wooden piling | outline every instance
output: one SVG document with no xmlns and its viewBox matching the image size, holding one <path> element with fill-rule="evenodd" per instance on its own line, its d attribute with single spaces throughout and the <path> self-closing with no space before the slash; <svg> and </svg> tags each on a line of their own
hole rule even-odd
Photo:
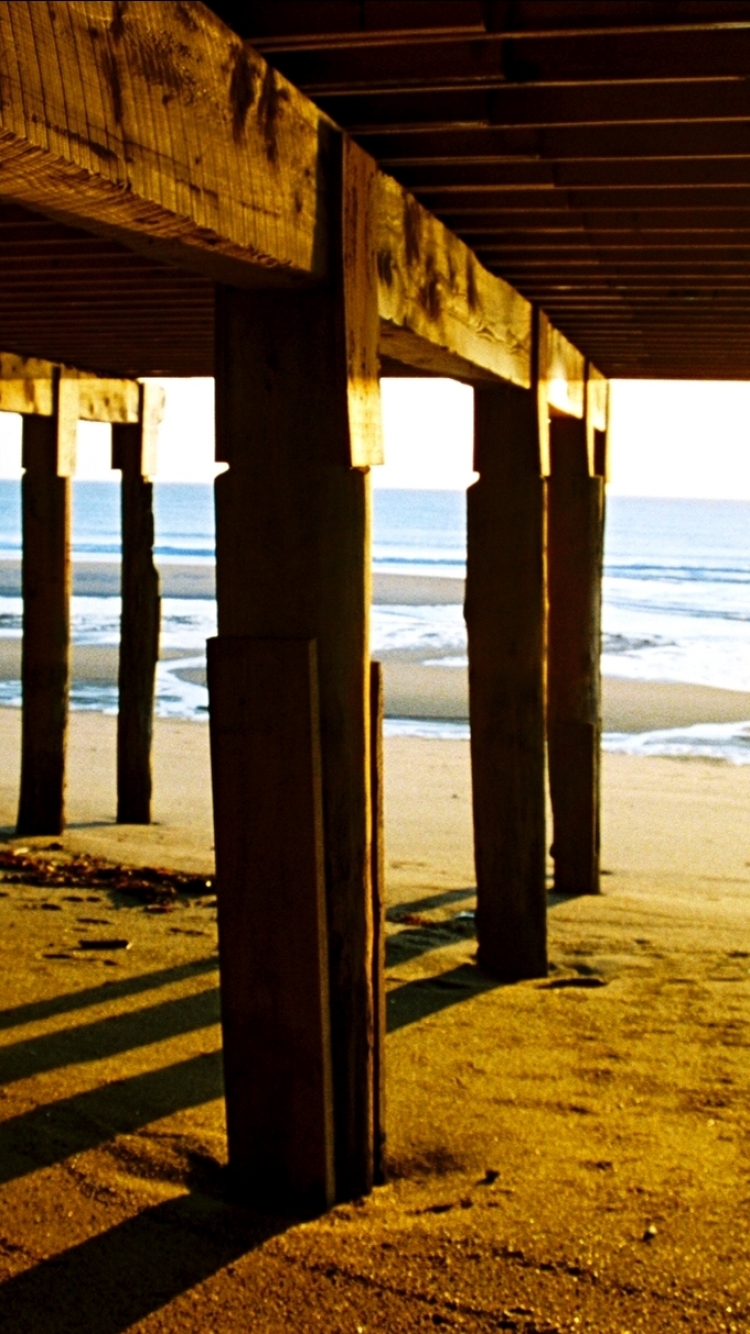
<svg viewBox="0 0 750 1334">
<path fill-rule="evenodd" d="M 23 599 L 21 780 L 17 830 L 18 835 L 60 834 L 64 827 L 65 759 L 70 669 L 70 612 L 71 566 L 70 559 L 71 477 L 58 475 L 59 449 L 58 414 L 49 417 L 26 415 L 23 420 L 22 541 L 22 587 Z"/>
<path fill-rule="evenodd" d="M 599 784 L 601 723 L 600 638 L 603 517 L 603 478 L 589 475 L 585 420 L 553 417 L 550 426 L 551 473 L 548 485 L 548 583 L 549 591 L 547 711 L 548 721 L 548 762 L 553 821 L 553 849 L 556 891 L 567 894 L 595 893 L 599 892 Z"/>
<path fill-rule="evenodd" d="M 119 702 L 117 734 L 117 823 L 148 824 L 151 819 L 152 776 L 151 758 L 155 680 L 158 656 L 160 621 L 159 578 L 153 560 L 154 529 L 152 483 L 143 477 L 143 423 L 113 426 L 112 458 L 114 467 L 122 471 L 121 492 L 122 538 L 121 593 L 122 600 L 119 669 Z"/>
<path fill-rule="evenodd" d="M 374 1028 L 373 1060 L 374 1154 L 374 1182 L 381 1185 L 385 1180 L 386 1114 L 385 1063 L 386 1018 L 385 973 L 385 895 L 384 808 L 384 776 L 383 741 L 384 695 L 383 669 L 381 662 L 373 661 L 371 665 L 370 686 L 372 844 L 371 861 L 373 934 L 372 975 Z"/>
<path fill-rule="evenodd" d="M 370 1189 L 374 1164 L 371 846 L 369 703 L 370 492 L 368 471 L 350 467 L 345 342 L 339 336 L 337 295 L 328 291 L 241 291 L 220 287 L 217 305 L 217 447 L 230 469 L 216 481 L 218 636 L 317 641 L 320 702 L 320 717 L 337 1198 L 352 1198 Z M 219 927 L 231 914 L 231 901 L 252 891 L 252 868 L 238 865 L 219 882 Z M 290 946 L 286 930 L 267 936 L 265 950 L 287 956 Z M 309 745 L 305 737 L 284 734 L 290 763 L 303 763 L 292 751 Z M 226 824 L 216 810 L 217 858 Z M 246 944 L 237 936 L 229 943 L 241 959 Z M 254 821 L 252 805 L 245 806 L 236 818 Z M 282 902 L 291 894 L 291 886 L 280 885 Z M 279 829 L 268 827 L 267 839 L 279 838 Z M 303 954 L 313 943 L 298 941 Z"/>
<path fill-rule="evenodd" d="M 333 1123 L 316 643 L 304 639 L 266 640 L 227 636 L 209 641 L 208 661 L 213 789 L 215 817 L 225 1083 L 230 1164 L 236 1177 L 253 1198 L 290 1203 L 313 1214 L 332 1204 L 334 1192 Z"/>
<path fill-rule="evenodd" d="M 545 485 L 541 474 L 536 396 L 533 392 L 502 384 L 475 391 L 475 466 L 481 475 L 467 494 L 467 575 L 465 612 L 468 631 L 472 785 L 477 893 L 477 929 L 480 965 L 494 975 L 507 980 L 546 975 L 546 942 L 544 747 L 545 537 Z"/>
</svg>

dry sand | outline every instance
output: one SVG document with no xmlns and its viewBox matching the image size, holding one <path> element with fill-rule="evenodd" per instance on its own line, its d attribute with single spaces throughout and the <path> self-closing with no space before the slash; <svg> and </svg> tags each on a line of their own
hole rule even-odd
<svg viewBox="0 0 750 1334">
<path fill-rule="evenodd" d="M 471 921 L 456 915 L 474 905 L 467 743 L 391 738 L 386 742 L 387 852 L 389 898 L 388 1185 L 312 1224 L 253 1212 L 231 1201 L 225 1176 L 213 909 L 209 895 L 156 916 L 116 896 L 0 885 L 0 1076 L 0 1329 L 11 1334 L 147 1334 L 314 1331 L 341 1334 L 435 1330 L 668 1334 L 750 1329 L 750 1101 L 750 767 L 609 755 L 604 757 L 604 893 L 600 898 L 550 902 L 550 978 L 498 987 L 475 968 Z M 209 871 L 212 865 L 206 725 L 159 722 L 156 731 L 156 826 L 144 829 L 114 827 L 114 720 L 80 712 L 72 717 L 68 848 Z M 11 825 L 16 797 L 19 714 L 0 709 L 0 822 Z M 133 942 L 128 952 L 82 952 L 79 941 L 93 934 L 118 935 Z"/>
</svg>

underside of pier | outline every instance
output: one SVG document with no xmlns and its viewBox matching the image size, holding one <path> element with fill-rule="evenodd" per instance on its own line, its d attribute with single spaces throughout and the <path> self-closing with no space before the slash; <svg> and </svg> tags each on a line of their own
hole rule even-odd
<svg viewBox="0 0 750 1334">
<path fill-rule="evenodd" d="M 0 106 L 0 312 L 3 406 L 26 413 L 24 590 L 27 614 L 24 679 L 24 734 L 42 736 L 49 757 L 26 747 L 23 762 L 61 824 L 67 705 L 70 441 L 87 410 L 77 371 L 93 377 L 216 376 L 216 457 L 229 465 L 216 487 L 218 633 L 208 657 L 230 1165 L 249 1193 L 291 1198 L 313 1210 L 366 1193 L 379 1174 L 382 1157 L 382 869 L 378 750 L 381 692 L 369 659 L 370 469 L 382 462 L 381 375 L 453 376 L 474 386 L 476 484 L 469 495 L 467 588 L 479 962 L 489 975 L 507 981 L 546 973 L 545 764 L 552 797 L 556 889 L 567 895 L 599 891 L 599 623 L 609 378 L 746 379 L 750 338 L 750 3 L 457 0 L 263 0 L 250 4 L 49 2 L 0 4 L 3 100 Z M 142 643 L 132 642 L 142 795 L 150 792 L 148 753 L 158 612 L 142 407 L 113 421 L 134 541 L 130 633 L 139 622 L 138 589 L 149 588 Z M 42 502 L 50 507 L 49 551 L 33 538 Z"/>
</svg>

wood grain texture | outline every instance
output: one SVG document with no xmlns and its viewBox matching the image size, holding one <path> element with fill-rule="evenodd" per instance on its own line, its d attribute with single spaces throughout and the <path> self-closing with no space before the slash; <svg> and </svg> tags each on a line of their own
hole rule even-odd
<svg viewBox="0 0 750 1334">
<path fill-rule="evenodd" d="M 587 449 L 590 476 L 602 476 L 606 483 L 609 474 L 608 439 L 609 404 L 609 381 L 589 362 L 587 368 L 586 397 Z"/>
<path fill-rule="evenodd" d="M 154 527 L 152 483 L 143 477 L 144 444 L 143 425 L 113 425 L 113 465 L 121 470 L 121 514 L 122 550 L 121 573 L 121 627 L 118 682 L 119 698 L 117 729 L 117 823 L 149 824 L 151 820 L 152 774 L 151 759 L 155 682 L 159 648 L 160 616 L 159 578 L 153 559 Z"/>
<path fill-rule="evenodd" d="M 320 741 L 315 643 L 307 640 L 268 640 L 223 636 L 208 642 L 208 674 L 216 852 L 224 1062 L 230 1168 L 249 1196 L 317 1213 L 332 1204 L 334 1191 L 333 1128 Z"/>
<path fill-rule="evenodd" d="M 77 440 L 79 413 L 79 392 L 77 372 L 68 370 L 63 367 L 54 372 L 53 396 L 57 434 L 57 473 L 59 477 L 71 478 L 75 475 L 77 452 Z"/>
<path fill-rule="evenodd" d="M 527 388 L 531 382 L 531 305 L 511 287 L 482 267 L 465 244 L 453 235 L 391 177 L 378 175 L 377 248 L 382 355 L 435 374 L 468 379 L 501 379 Z"/>
<path fill-rule="evenodd" d="M 547 701 L 548 761 L 554 832 L 555 886 L 562 893 L 596 893 L 599 889 L 599 775 L 601 723 L 601 590 L 603 543 L 603 480 L 589 475 L 585 421 L 559 417 L 551 419 L 551 472 L 548 484 L 548 585 L 549 599 Z"/>
<path fill-rule="evenodd" d="M 52 416 L 55 410 L 54 391 L 56 376 L 63 375 L 67 381 L 75 380 L 77 396 L 77 420 L 84 420 L 114 423 L 134 423 L 138 421 L 140 392 L 138 383 L 133 380 L 118 380 L 99 377 L 37 358 L 22 357 L 11 353 L 0 353 L 0 411 L 47 416 Z"/>
<path fill-rule="evenodd" d="M 217 450 L 231 467 L 216 479 L 218 635 L 316 639 L 318 647 L 321 740 L 336 1139 L 336 1187 L 339 1198 L 358 1196 L 371 1187 L 373 1171 L 373 1063 L 371 841 L 369 708 L 370 498 L 368 470 L 350 468 L 344 343 L 339 299 L 327 289 L 249 293 L 222 287 L 217 301 Z"/>
<path fill-rule="evenodd" d="M 465 610 L 468 636 L 472 787 L 477 895 L 477 930 L 480 965 L 504 981 L 546 975 L 544 647 L 546 606 L 545 569 L 545 485 L 539 466 L 537 405 L 534 392 L 506 385 L 480 388 L 475 392 L 475 465 L 481 476 L 467 491 L 467 573 Z"/>
<path fill-rule="evenodd" d="M 65 762 L 70 668 L 70 612 L 71 566 L 70 554 L 71 484 L 68 477 L 58 475 L 58 434 L 56 417 L 26 416 L 23 420 L 22 532 L 23 536 L 22 585 L 24 611 L 22 654 L 22 748 L 20 793 L 17 832 L 21 835 L 61 833 L 64 827 Z"/>
<path fill-rule="evenodd" d="M 2 105 L 0 109 L 0 164 L 4 197 L 114 235 L 158 258 L 188 262 L 210 276 L 241 284 L 262 280 L 322 276 L 325 269 L 325 129 L 330 123 L 312 104 L 202 4 L 167 0 L 157 5 L 140 0 L 125 4 L 81 0 L 34 3 L 0 3 L 0 47 L 4 53 Z"/>
<path fill-rule="evenodd" d="M 347 374 L 347 391 L 351 464 L 356 467 L 381 465 L 384 461 L 378 351 L 380 324 L 379 320 L 375 212 L 377 205 L 377 169 L 374 160 L 346 137 L 342 137 L 343 279 Z"/>
<path fill-rule="evenodd" d="M 584 357 L 572 343 L 559 332 L 542 311 L 539 321 L 538 373 L 540 386 L 544 387 L 548 406 L 551 411 L 579 418 L 584 417 L 586 376 Z"/>
</svg>

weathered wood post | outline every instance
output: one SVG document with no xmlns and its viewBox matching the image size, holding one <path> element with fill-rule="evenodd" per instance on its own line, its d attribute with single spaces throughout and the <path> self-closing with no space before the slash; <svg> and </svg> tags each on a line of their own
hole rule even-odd
<svg viewBox="0 0 750 1334">
<path fill-rule="evenodd" d="M 112 466 L 122 472 L 121 493 L 122 538 L 121 591 L 122 604 L 119 667 L 119 701 L 117 735 L 117 823 L 150 824 L 152 785 L 151 757 L 155 679 L 159 645 L 160 617 L 159 578 L 153 560 L 154 529 L 152 476 L 155 470 L 155 440 L 164 394 L 158 386 L 140 385 L 139 422 L 135 424 L 112 424 Z"/>
<path fill-rule="evenodd" d="M 548 645 L 548 766 L 553 819 L 553 849 L 556 891 L 567 894 L 599 892 L 599 785 L 601 722 L 600 637 L 603 511 L 603 479 L 591 475 L 586 418 L 553 417 L 550 423 L 551 466 L 548 503 L 548 576 L 549 598 Z"/>
<path fill-rule="evenodd" d="M 60 834 L 64 827 L 65 761 L 70 669 L 70 604 L 71 582 L 70 536 L 71 514 L 71 477 L 74 470 L 78 415 L 77 382 L 56 369 L 53 382 L 53 415 L 23 417 L 22 543 L 22 587 L 23 601 L 21 778 L 17 831 L 19 835 Z"/>
<path fill-rule="evenodd" d="M 371 665 L 370 688 L 371 762 L 372 855 L 371 862 L 373 921 L 372 974 L 374 1029 L 373 1073 L 374 1101 L 374 1182 L 381 1185 L 385 1179 L 386 1120 L 385 1075 L 386 1003 L 385 982 L 385 916 L 386 904 L 384 830 L 384 764 L 383 751 L 384 681 L 382 663 L 373 661 Z"/>
<path fill-rule="evenodd" d="M 230 467 L 216 482 L 218 638 L 211 647 L 209 678 L 229 1161 L 253 1190 L 274 1191 L 323 1208 L 335 1196 L 348 1199 L 370 1189 L 374 1171 L 372 925 L 369 693 L 370 509 L 368 465 L 381 459 L 375 252 L 370 237 L 374 164 L 358 148 L 334 138 L 330 160 L 344 161 L 331 190 L 330 279 L 324 287 L 295 291 L 217 291 L 217 456 Z M 316 694 L 319 701 L 320 769 L 325 903 L 314 857 Z M 288 875 L 289 859 L 305 844 L 304 869 Z M 240 690 L 224 661 L 237 659 L 236 678 L 251 684 Z M 261 816 L 252 803 L 261 788 L 265 793 Z M 273 1092 L 263 1099 L 255 1091 L 265 1084 Z M 330 1058 L 332 1094 L 324 1071 Z M 317 659 L 317 684 L 308 662 Z"/>
<path fill-rule="evenodd" d="M 475 466 L 480 476 L 467 493 L 467 573 L 465 610 L 468 634 L 472 783 L 477 893 L 477 930 L 480 964 L 494 975 L 509 980 L 546 975 L 545 792 L 544 782 L 545 484 L 542 475 L 536 394 L 508 384 L 475 389 Z"/>
</svg>

